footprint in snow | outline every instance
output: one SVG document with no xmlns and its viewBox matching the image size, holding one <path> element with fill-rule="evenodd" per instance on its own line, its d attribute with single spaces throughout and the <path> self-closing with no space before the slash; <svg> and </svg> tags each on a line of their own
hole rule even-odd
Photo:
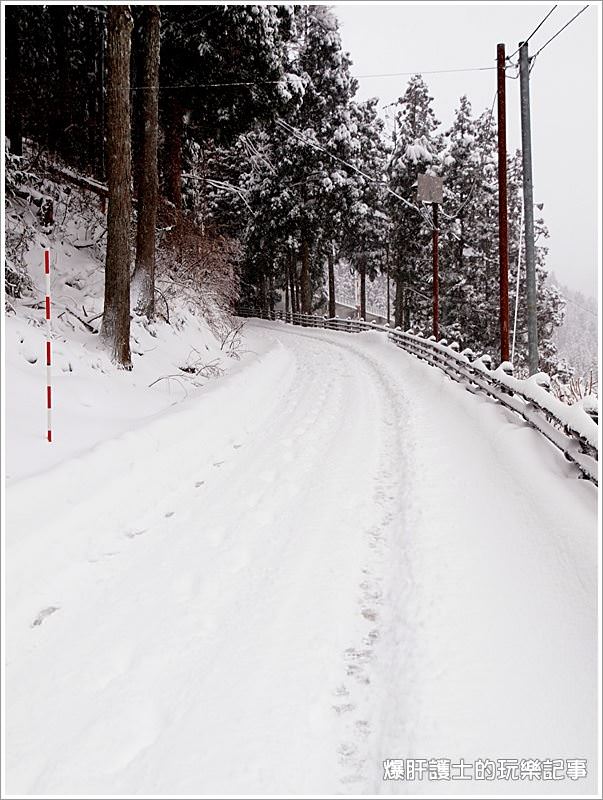
<svg viewBox="0 0 603 800">
<path fill-rule="evenodd" d="M 341 704 L 333 705 L 332 707 L 336 712 L 339 715 L 355 710 L 355 705 L 351 703 Z"/>
<path fill-rule="evenodd" d="M 214 468 L 215 467 L 219 467 L 225 463 L 225 462 L 223 459 L 222 461 L 218 461 L 213 463 Z"/>
<path fill-rule="evenodd" d="M 240 449 L 243 445 L 239 443 L 235 444 L 233 444 L 233 448 L 236 449 Z"/>
<path fill-rule="evenodd" d="M 40 626 L 46 618 L 58 610 L 59 610 L 59 607 L 49 606 L 39 612 L 37 616 L 32 623 L 31 626 L 32 627 Z"/>
<path fill-rule="evenodd" d="M 146 532 L 146 528 L 141 530 L 131 531 L 125 532 L 125 536 L 129 538 L 134 538 L 143 534 Z"/>
<path fill-rule="evenodd" d="M 195 482 L 195 488 L 198 488 L 204 485 L 205 481 L 203 480 Z"/>
<path fill-rule="evenodd" d="M 173 511 L 167 511 L 164 516 L 167 518 L 171 517 L 173 516 L 175 512 Z"/>
</svg>

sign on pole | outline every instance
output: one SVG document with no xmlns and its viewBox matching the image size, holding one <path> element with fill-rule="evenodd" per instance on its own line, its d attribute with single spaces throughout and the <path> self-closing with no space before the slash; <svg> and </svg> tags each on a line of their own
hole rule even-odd
<svg viewBox="0 0 603 800">
<path fill-rule="evenodd" d="M 425 174 L 418 174 L 418 185 L 417 198 L 419 202 L 443 204 L 443 178 Z"/>
</svg>

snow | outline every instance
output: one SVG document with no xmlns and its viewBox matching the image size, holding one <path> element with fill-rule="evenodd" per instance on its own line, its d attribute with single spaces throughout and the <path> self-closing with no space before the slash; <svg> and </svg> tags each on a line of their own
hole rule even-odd
<svg viewBox="0 0 603 800">
<path fill-rule="evenodd" d="M 94 447 L 74 443 L 32 471 L 20 464 L 22 451 L 36 459 L 42 451 L 23 427 L 8 444 L 6 627 L 6 789 L 18 794 L 320 794 L 400 792 L 433 793 L 433 783 L 382 783 L 384 758 L 589 758 L 589 779 L 555 782 L 554 793 L 595 792 L 597 675 L 596 492 L 542 437 L 487 399 L 475 396 L 375 333 L 349 335 L 250 320 L 245 327 L 244 359 L 175 407 L 129 408 L 114 420 L 120 397 L 142 398 L 129 384 L 148 356 L 140 357 L 134 373 L 82 373 L 75 343 L 64 356 L 75 361 L 75 373 L 64 373 L 65 388 L 79 376 L 92 407 L 71 422 L 81 433 L 100 416 Z M 7 364 L 8 380 L 42 384 L 35 365 L 15 355 Z M 488 793 L 543 793 L 541 783 L 493 781 Z M 484 793 L 481 782 L 438 783 L 437 792 Z M 57 441 L 69 436 L 66 419 Z M 114 392 L 113 410 L 103 403 Z"/>
<path fill-rule="evenodd" d="M 434 158 L 426 146 L 420 142 L 415 142 L 417 143 L 407 145 L 405 152 L 405 158 L 415 164 L 421 161 L 425 161 L 430 163 Z"/>
<path fill-rule="evenodd" d="M 211 325 L 184 300 L 171 297 L 170 325 L 160 318 L 166 313 L 164 300 L 158 299 L 158 320 L 150 325 L 144 318 L 134 316 L 131 327 L 132 372 L 117 370 L 91 330 L 97 330 L 103 305 L 103 268 L 90 250 L 80 250 L 68 239 L 51 243 L 53 437 L 52 447 L 46 441 L 46 396 L 43 249 L 49 241 L 38 235 L 27 252 L 28 271 L 33 281 L 33 294 L 11 302 L 14 311 L 5 317 L 6 389 L 6 414 L 10 423 L 6 432 L 7 462 L 6 477 L 9 483 L 48 468 L 71 456 L 82 453 L 99 442 L 144 424 L 158 414 L 203 390 L 208 379 L 194 380 L 181 369 L 197 361 L 227 371 L 235 362 L 222 347 L 221 338 L 229 324 L 229 319 L 213 307 L 214 320 Z"/>
<path fill-rule="evenodd" d="M 597 449 L 598 439 L 598 426 L 586 411 L 587 407 L 579 400 L 571 406 L 557 398 L 546 389 L 550 384 L 550 377 L 544 373 L 538 373 L 526 379 L 516 379 L 512 375 L 508 375 L 501 364 L 493 373 L 500 382 L 527 398 L 533 400 L 556 416 L 562 423 L 579 435 L 593 447 Z"/>
</svg>

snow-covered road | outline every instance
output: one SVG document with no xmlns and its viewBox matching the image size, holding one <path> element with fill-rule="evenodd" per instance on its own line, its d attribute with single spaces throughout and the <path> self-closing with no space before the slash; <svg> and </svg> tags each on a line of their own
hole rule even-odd
<svg viewBox="0 0 603 800">
<path fill-rule="evenodd" d="M 488 400 L 473 395 L 373 333 L 354 336 L 254 321 L 247 324 L 247 344 L 259 354 L 181 406 L 52 470 L 11 485 L 7 500 L 7 720 L 7 791 L 13 793 L 120 794 L 310 793 L 595 792 L 597 656 L 596 627 L 596 489 L 572 476 L 572 468 L 534 432 Z M 471 761 L 478 758 L 587 758 L 591 777 L 573 782 L 382 782 L 384 758 L 437 758 Z"/>
</svg>

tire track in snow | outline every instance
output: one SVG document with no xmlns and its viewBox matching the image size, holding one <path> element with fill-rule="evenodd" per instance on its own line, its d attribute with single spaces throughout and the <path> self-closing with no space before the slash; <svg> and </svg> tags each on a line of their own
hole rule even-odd
<svg viewBox="0 0 603 800">
<path fill-rule="evenodd" d="M 405 436 L 411 412 L 401 383 L 379 360 L 370 358 L 364 350 L 354 345 L 354 339 L 296 328 L 285 328 L 289 335 L 320 342 L 323 348 L 351 355 L 362 385 L 376 390 L 377 404 L 371 410 L 372 418 L 380 423 L 373 435 L 379 455 L 377 472 L 364 480 L 371 485 L 371 497 L 363 501 L 375 509 L 374 518 L 362 531 L 364 555 L 357 585 L 357 634 L 341 654 L 341 676 L 333 692 L 332 710 L 336 713 L 339 740 L 337 755 L 340 772 L 340 791 L 358 793 L 375 793 L 382 789 L 383 740 L 394 734 L 412 743 L 415 719 L 411 693 L 416 680 L 413 657 L 416 647 L 413 590 L 415 583 L 411 561 L 407 558 L 406 545 L 405 513 L 408 460 L 405 454 L 411 444 Z"/>
<path fill-rule="evenodd" d="M 249 333 L 281 342 L 278 369 L 255 369 L 253 386 L 235 380 L 223 398 L 230 414 L 210 400 L 185 419 L 200 422 L 207 440 L 196 442 L 176 417 L 163 421 L 154 468 L 173 469 L 141 517 L 139 501 L 109 518 L 120 522 L 121 553 L 94 566 L 99 582 L 90 582 L 91 567 L 74 556 L 55 560 L 61 567 L 61 611 L 32 630 L 30 613 L 22 626 L 27 636 L 11 654 L 11 750 L 6 759 L 15 793 L 192 794 L 325 794 L 397 791 L 400 784 L 382 785 L 382 758 L 429 754 L 425 742 L 450 742 L 451 719 L 463 719 L 454 691 L 445 693 L 468 668 L 475 678 L 491 679 L 470 656 L 490 657 L 482 639 L 454 627 L 455 617 L 474 610 L 469 580 L 472 564 L 482 587 L 497 571 L 488 563 L 492 552 L 503 558 L 515 577 L 536 579 L 543 595 L 549 587 L 538 571 L 521 571 L 506 547 L 480 527 L 497 495 L 470 498 L 480 526 L 472 525 L 462 496 L 465 478 L 478 484 L 479 470 L 467 459 L 453 476 L 450 469 L 468 438 L 485 464 L 499 446 L 481 445 L 475 419 L 486 407 L 472 398 L 465 417 L 456 413 L 457 387 L 441 387 L 428 368 L 395 351 L 374 348 L 373 339 L 253 322 Z M 89 522 L 104 553 L 106 520 L 95 516 L 98 500 L 54 519 L 53 546 L 80 535 L 79 521 Z M 563 590 L 572 588 L 572 547 L 561 528 L 549 539 L 544 526 L 533 538 L 551 543 L 539 556 L 556 560 Z M 527 566 L 535 562 L 526 543 L 535 514 L 521 519 L 533 498 L 523 492 L 514 513 Z M 144 468 L 123 473 L 124 497 L 140 488 Z M 43 609 L 48 586 L 24 573 Z M 508 490 L 516 490 L 520 479 L 511 480 L 503 452 L 501 476 Z M 440 448 L 442 421 L 432 414 L 440 403 L 450 441 Z M 450 520 L 440 517 L 439 504 L 450 503 Z M 217 421 L 215 435 L 208 425 L 208 409 Z M 457 540 L 469 561 L 454 556 Z M 575 643 L 581 645 L 586 623 L 576 632 Z M 500 604 L 489 596 L 490 610 L 501 612 Z M 133 447 L 149 434 L 130 437 Z M 439 692 L 435 712 L 430 695 Z M 249 409 L 250 395 L 260 407 Z M 553 512 L 545 520 L 555 527 Z"/>
</svg>

